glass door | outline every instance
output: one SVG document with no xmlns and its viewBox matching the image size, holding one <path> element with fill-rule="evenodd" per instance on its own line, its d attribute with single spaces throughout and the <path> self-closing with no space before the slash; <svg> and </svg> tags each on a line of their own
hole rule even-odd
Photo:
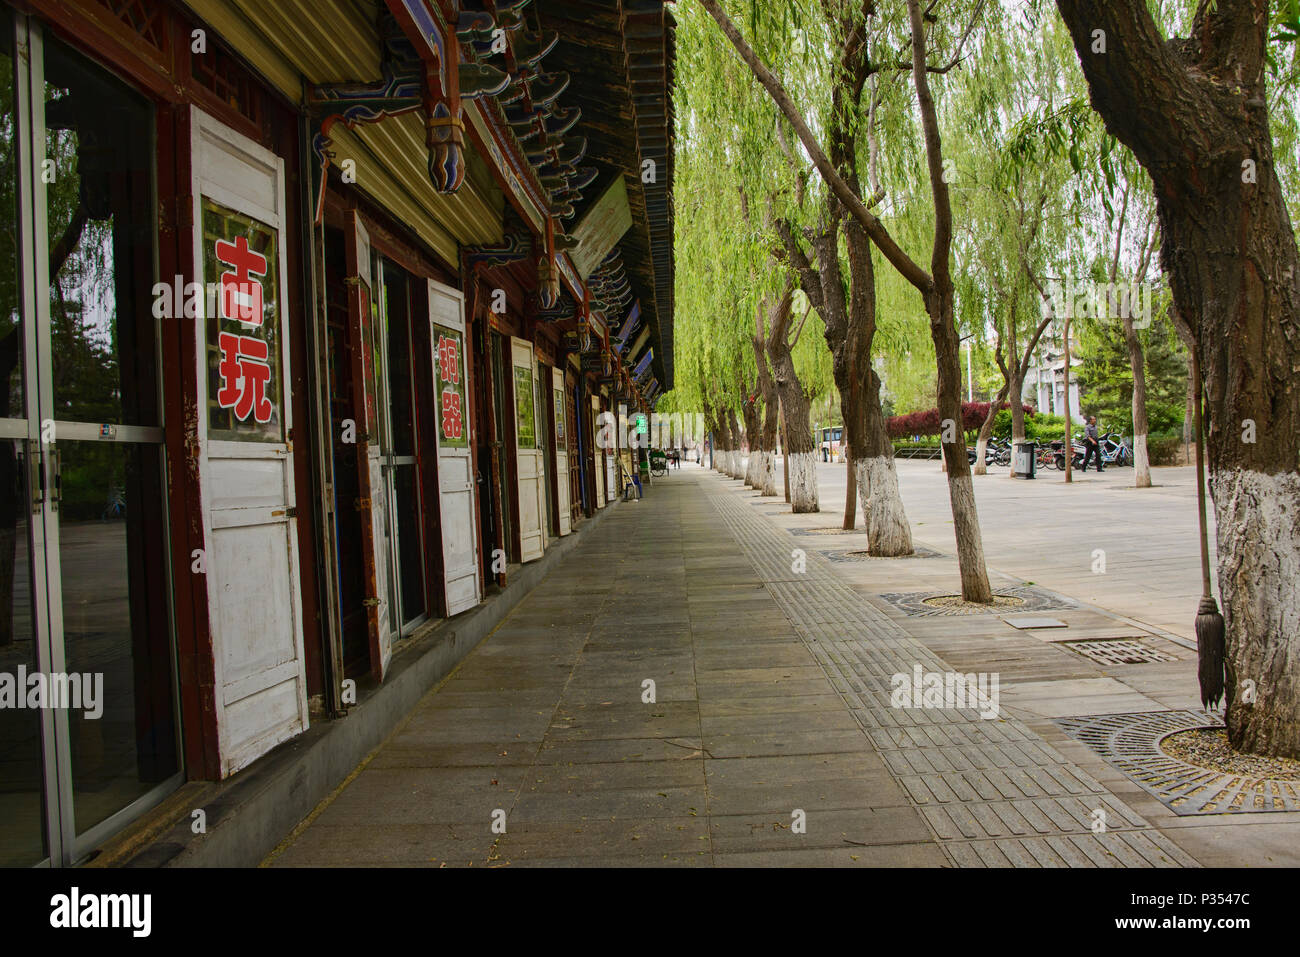
<svg viewBox="0 0 1300 957">
<path fill-rule="evenodd" d="M 381 338 L 383 346 L 381 396 L 386 396 L 383 420 L 383 469 L 389 528 L 390 574 L 394 628 L 401 637 L 409 634 L 427 619 L 421 507 L 416 439 L 416 413 L 412 339 L 412 281 L 409 273 L 387 260 L 381 260 L 383 281 Z"/>
<path fill-rule="evenodd" d="M 18 174 L 3 177 L 12 256 L 15 270 L 0 292 L 0 366 L 7 379 L 0 428 L 0 687 L 1 735 L 7 766 L 0 778 L 0 863 L 74 862 L 125 819 L 147 807 L 180 780 L 169 607 L 162 418 L 159 397 L 157 326 L 150 297 L 154 267 L 152 111 L 148 103 L 70 48 L 43 36 L 36 22 L 19 17 L 4 24 L 1 161 Z"/>
<path fill-rule="evenodd" d="M 58 791 L 53 760 L 47 766 L 42 756 L 53 753 L 53 723 L 48 712 L 17 706 L 26 703 L 26 674 L 50 671 L 48 606 L 45 601 L 43 497 L 36 492 L 43 480 L 38 411 L 33 390 L 36 384 L 35 315 L 32 203 L 23 201 L 33 190 L 30 113 L 30 75 L 24 67 L 28 56 L 25 20 L 16 24 L 12 14 L 5 14 L 0 29 L 0 152 L 0 189 L 4 194 L 3 225 L 0 236 L 0 376 L 4 381 L 0 399 L 0 578 L 0 678 L 10 685 L 0 716 L 0 866 L 27 866 L 52 857 L 48 829 L 45 808 Z"/>
</svg>

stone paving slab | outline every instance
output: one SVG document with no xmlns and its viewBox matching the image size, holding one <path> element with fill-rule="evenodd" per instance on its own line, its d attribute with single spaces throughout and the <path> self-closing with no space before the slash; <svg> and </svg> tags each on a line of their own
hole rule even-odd
<svg viewBox="0 0 1300 957">
<path fill-rule="evenodd" d="M 793 520 L 825 525 L 828 516 L 784 516 L 778 499 L 755 509 L 739 484 L 696 467 L 653 482 L 637 508 L 614 507 L 614 513 L 415 709 L 410 718 L 271 858 L 273 866 L 384 864 L 411 866 L 1196 866 L 1182 844 L 1210 863 L 1231 862 L 1226 826 L 1152 827 L 1155 801 L 1062 734 L 1033 707 L 1052 700 L 1051 686 L 1074 680 L 1090 703 L 1141 698 L 1160 709 L 1187 696 L 1170 663 L 1146 665 L 1119 691 L 1099 665 L 991 616 L 908 618 L 878 600 L 880 592 L 920 592 L 942 575 L 956 581 L 952 559 L 835 563 L 781 526 Z M 919 665 L 925 671 L 1006 671 L 999 718 L 983 721 L 976 710 L 891 708 L 892 677 Z M 1083 605 L 1051 637 L 1148 637 L 1151 633 Z M 1266 854 L 1267 840 L 1295 832 L 1279 821 L 1244 845 L 1264 863 L 1289 862 L 1287 853 Z M 506 833 L 492 831 L 492 811 L 504 812 Z M 792 569 L 793 549 L 803 550 L 807 572 Z M 644 679 L 655 681 L 655 702 L 642 701 Z M 1106 831 L 1094 833 L 1097 812 L 1105 812 Z"/>
<path fill-rule="evenodd" d="M 893 675 L 912 675 L 914 668 L 944 674 L 955 670 L 904 627 L 913 619 L 889 612 L 842 582 L 823 555 L 807 552 L 804 579 L 791 579 L 788 558 L 801 540 L 749 509 L 718 480 L 708 490 L 722 520 L 727 524 L 866 733 L 917 731 L 933 742 L 951 734 L 966 740 L 956 749 L 903 747 L 881 751 L 890 769 L 949 856 L 957 866 L 1195 866 L 1195 861 L 1119 800 L 1096 779 L 1049 748 L 1036 733 L 1004 710 L 993 722 L 978 709 L 958 707 L 919 709 L 895 707 L 891 699 Z M 991 727 L 1008 728 L 1028 749 L 979 747 Z M 976 759 L 991 766 L 984 769 L 958 767 L 973 744 Z M 1133 829 L 1143 840 L 1116 843 L 1115 829 Z M 1107 831 L 1093 831 L 1101 821 Z"/>
</svg>

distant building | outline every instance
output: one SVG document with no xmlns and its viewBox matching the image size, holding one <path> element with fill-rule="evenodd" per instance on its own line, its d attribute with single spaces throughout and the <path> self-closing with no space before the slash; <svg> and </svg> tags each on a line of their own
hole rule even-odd
<svg viewBox="0 0 1300 957">
<path fill-rule="evenodd" d="M 1040 412 L 1064 416 L 1066 407 L 1064 381 L 1064 343 L 1060 330 L 1054 322 L 1044 333 L 1026 374 L 1023 385 L 1022 400 L 1033 403 Z M 1070 384 L 1069 409 L 1072 417 L 1079 417 L 1081 413 L 1078 379 L 1078 369 L 1083 364 L 1079 356 L 1079 341 L 1072 331 L 1070 346 Z"/>
</svg>

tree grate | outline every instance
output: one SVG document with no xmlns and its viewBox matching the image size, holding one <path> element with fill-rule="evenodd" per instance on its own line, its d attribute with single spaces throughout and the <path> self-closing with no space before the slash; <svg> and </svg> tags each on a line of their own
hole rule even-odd
<svg viewBox="0 0 1300 957">
<path fill-rule="evenodd" d="M 943 597 L 932 592 L 911 592 L 907 593 L 884 593 L 878 597 L 910 617 L 956 616 L 1006 613 L 1008 604 L 972 607 L 968 605 L 942 605 L 928 604 L 927 600 Z M 1017 613 L 1075 609 L 1080 606 L 1073 600 L 1044 589 L 1027 586 L 1018 586 L 998 589 L 997 596 L 1020 600 L 1014 605 Z"/>
<path fill-rule="evenodd" d="M 1176 661 L 1177 658 L 1161 651 L 1142 639 L 1096 639 L 1073 641 L 1062 641 L 1057 644 L 1102 665 L 1118 665 Z"/>
<path fill-rule="evenodd" d="M 912 554 L 903 556 L 873 556 L 865 549 L 820 550 L 830 561 L 839 562 L 888 561 L 931 558 L 942 557 L 940 553 L 922 546 L 916 546 Z"/>
<path fill-rule="evenodd" d="M 1259 812 L 1300 811 L 1300 781 L 1242 776 L 1195 766 L 1170 756 L 1160 748 L 1160 741 L 1173 733 L 1200 728 L 1221 726 L 1221 721 L 1206 712 L 1164 711 L 1060 718 L 1054 721 L 1070 737 L 1080 740 L 1110 764 L 1180 816 Z"/>
<path fill-rule="evenodd" d="M 825 527 L 814 527 L 808 528 L 788 529 L 789 533 L 797 536 L 848 535 L 866 535 L 865 529 L 858 529 L 846 530 L 839 526 L 827 526 Z"/>
</svg>

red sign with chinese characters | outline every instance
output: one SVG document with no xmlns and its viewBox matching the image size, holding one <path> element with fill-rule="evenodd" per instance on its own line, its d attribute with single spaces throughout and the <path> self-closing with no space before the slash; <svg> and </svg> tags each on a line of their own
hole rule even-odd
<svg viewBox="0 0 1300 957">
<path fill-rule="evenodd" d="M 463 336 L 461 332 L 434 323 L 433 328 L 433 352 L 439 400 L 440 441 L 444 447 L 466 447 L 468 443 L 468 429 L 464 375 Z"/>
<path fill-rule="evenodd" d="M 219 336 L 221 387 L 217 396 L 219 407 L 232 409 L 236 418 L 243 423 L 251 414 L 258 423 L 269 423 L 272 417 L 272 405 L 264 392 L 271 376 L 267 343 L 254 337 L 222 332 Z"/>
<path fill-rule="evenodd" d="M 263 321 L 263 290 L 261 282 L 253 279 L 252 275 L 265 276 L 267 272 L 267 259 L 250 248 L 246 236 L 237 236 L 234 243 L 218 240 L 215 245 L 216 258 L 221 263 L 234 267 L 234 272 L 224 272 L 221 276 L 221 311 L 223 318 L 238 321 L 249 326 L 261 326 Z"/>
<path fill-rule="evenodd" d="M 202 220 L 203 275 L 206 287 L 213 293 L 210 309 L 204 311 L 208 375 L 208 438 L 230 441 L 283 442 L 285 435 L 282 405 L 284 401 L 282 334 L 284 329 L 279 297 L 278 231 L 258 220 L 222 205 L 204 195 Z"/>
</svg>

